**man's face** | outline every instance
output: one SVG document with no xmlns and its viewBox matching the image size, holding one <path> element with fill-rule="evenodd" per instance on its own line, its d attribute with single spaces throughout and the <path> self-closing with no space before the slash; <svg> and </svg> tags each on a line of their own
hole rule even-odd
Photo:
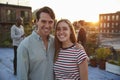
<svg viewBox="0 0 120 80">
<path fill-rule="evenodd" d="M 37 21 L 38 31 L 37 32 L 42 36 L 48 36 L 50 33 L 54 25 L 54 20 L 50 17 L 51 16 L 47 13 L 42 12 L 40 15 L 39 21 L 38 19 Z"/>
<path fill-rule="evenodd" d="M 81 28 L 81 24 L 78 22 L 77 21 L 77 25 L 80 29 Z"/>
<path fill-rule="evenodd" d="M 24 19 L 20 18 L 17 20 L 17 24 L 18 26 L 23 24 L 23 20 Z"/>
</svg>

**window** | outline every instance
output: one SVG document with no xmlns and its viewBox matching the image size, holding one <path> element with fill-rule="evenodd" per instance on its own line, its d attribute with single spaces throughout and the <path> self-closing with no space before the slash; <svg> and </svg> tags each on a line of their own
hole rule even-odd
<svg viewBox="0 0 120 80">
<path fill-rule="evenodd" d="M 109 22 L 110 20 L 110 16 L 108 14 L 107 19 Z"/>
<path fill-rule="evenodd" d="M 21 11 L 21 17 L 24 17 L 25 16 L 25 12 L 23 11 Z"/>
<path fill-rule="evenodd" d="M 11 16 L 11 10 L 7 10 L 7 14 L 6 18 L 7 16 L 7 21 L 10 21 L 11 17 L 10 14 Z"/>
<path fill-rule="evenodd" d="M 118 26 L 118 25 L 117 21 L 115 25 Z"/>
<path fill-rule="evenodd" d="M 102 23 L 100 23 L 100 28 L 102 28 Z"/>
<path fill-rule="evenodd" d="M 25 11 L 25 21 L 29 21 L 29 15 L 28 11 Z"/>
<path fill-rule="evenodd" d="M 112 16 L 112 20 L 115 20 L 115 16 L 113 14 Z"/>
<path fill-rule="evenodd" d="M 114 30 L 112 30 L 112 33 L 114 33 Z"/>
<path fill-rule="evenodd" d="M 103 32 L 105 33 L 105 29 Z"/>
<path fill-rule="evenodd" d="M 103 16 L 100 16 L 100 20 L 102 21 L 103 20 Z"/>
<path fill-rule="evenodd" d="M 107 27 L 111 26 L 110 25 L 110 23 L 107 23 Z"/>
<path fill-rule="evenodd" d="M 116 20 L 119 20 L 119 15 L 116 15 Z"/>
<path fill-rule="evenodd" d="M 114 28 L 114 23 L 112 23 L 112 28 Z"/>
<path fill-rule="evenodd" d="M 13 22 L 16 20 L 16 11 L 14 10 L 7 9 L 6 12 L 6 21 Z"/>
<path fill-rule="evenodd" d="M 27 11 L 21 11 L 21 17 L 25 20 L 23 21 L 28 22 L 29 20 L 29 12 Z"/>
<path fill-rule="evenodd" d="M 104 20 L 106 20 L 106 16 L 104 16 Z"/>
<path fill-rule="evenodd" d="M 104 28 L 106 28 L 106 23 L 104 23 Z"/>
<path fill-rule="evenodd" d="M 107 30 L 107 33 L 109 33 L 109 30 Z"/>
</svg>

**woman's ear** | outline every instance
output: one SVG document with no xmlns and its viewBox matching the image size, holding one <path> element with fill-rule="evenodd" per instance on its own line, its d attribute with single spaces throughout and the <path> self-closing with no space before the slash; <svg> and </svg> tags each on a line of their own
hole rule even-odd
<svg viewBox="0 0 120 80">
<path fill-rule="evenodd" d="M 72 30 L 70 28 L 70 36 L 72 34 Z"/>
</svg>

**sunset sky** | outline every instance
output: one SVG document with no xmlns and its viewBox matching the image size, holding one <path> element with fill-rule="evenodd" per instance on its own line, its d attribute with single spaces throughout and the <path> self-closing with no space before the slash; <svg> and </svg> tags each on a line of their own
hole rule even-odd
<svg viewBox="0 0 120 80">
<path fill-rule="evenodd" d="M 72 20 L 70 21 L 78 20 L 93 21 L 98 21 L 99 15 L 99 14 L 104 13 L 114 13 L 118 11 L 120 11 L 120 0 L 30 0 L 30 5 L 31 5 L 33 10 L 34 10 L 43 6 L 49 6 L 55 11 L 56 15 L 56 16 L 58 19 L 65 18 Z"/>
<path fill-rule="evenodd" d="M 18 4 L 19 1 L 19 4 L 22 4 L 26 6 L 30 6 L 32 7 L 32 11 L 33 11 L 44 6 L 48 6 L 52 8 L 54 11 L 56 15 L 56 17 L 57 19 L 66 18 L 72 21 L 78 20 L 82 20 L 95 22 L 98 21 L 99 15 L 99 14 L 108 13 L 114 13 L 118 11 L 120 11 L 120 0 L 0 0 L 0 2 L 5 1 L 3 2 L 7 1 L 9 3 Z"/>
</svg>

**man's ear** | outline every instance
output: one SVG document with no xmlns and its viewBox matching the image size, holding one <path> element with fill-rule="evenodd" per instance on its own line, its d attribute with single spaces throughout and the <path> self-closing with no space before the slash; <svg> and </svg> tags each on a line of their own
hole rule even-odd
<svg viewBox="0 0 120 80">
<path fill-rule="evenodd" d="M 36 23 L 40 20 L 36 19 Z"/>
<path fill-rule="evenodd" d="M 38 21 L 40 20 L 36 19 L 36 23 L 35 21 L 36 25 L 38 25 Z"/>
</svg>

